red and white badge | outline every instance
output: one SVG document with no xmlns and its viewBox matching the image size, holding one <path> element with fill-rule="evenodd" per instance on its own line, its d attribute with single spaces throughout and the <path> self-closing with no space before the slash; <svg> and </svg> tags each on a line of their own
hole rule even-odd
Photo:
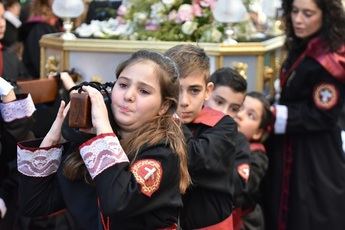
<svg viewBox="0 0 345 230">
<path fill-rule="evenodd" d="M 330 109 L 334 107 L 338 101 L 339 97 L 339 94 L 335 86 L 332 84 L 330 84 L 324 83 L 319 85 L 314 89 L 313 96 L 315 105 L 320 109 L 325 110 Z"/>
<path fill-rule="evenodd" d="M 147 159 L 143 160 L 139 160 L 134 163 L 131 167 L 131 171 L 137 181 L 141 186 L 141 192 L 146 195 L 146 196 L 151 197 L 152 194 L 159 189 L 162 177 L 163 171 L 160 162 L 155 160 L 150 159 Z"/>
</svg>

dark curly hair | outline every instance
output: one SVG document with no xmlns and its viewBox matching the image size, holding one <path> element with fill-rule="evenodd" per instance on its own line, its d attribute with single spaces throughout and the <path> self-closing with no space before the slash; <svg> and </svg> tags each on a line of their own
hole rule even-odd
<svg viewBox="0 0 345 230">
<path fill-rule="evenodd" d="M 326 44 L 329 44 L 330 51 L 336 51 L 342 45 L 345 43 L 345 13 L 343 5 L 341 0 L 313 0 L 318 7 L 322 12 L 322 26 L 320 31 L 320 35 L 326 42 Z M 283 12 L 283 17 L 286 29 L 287 40 L 286 44 L 288 48 L 292 48 L 297 46 L 299 40 L 294 34 L 291 18 L 292 4 L 294 0 L 284 0 L 282 4 Z"/>
</svg>

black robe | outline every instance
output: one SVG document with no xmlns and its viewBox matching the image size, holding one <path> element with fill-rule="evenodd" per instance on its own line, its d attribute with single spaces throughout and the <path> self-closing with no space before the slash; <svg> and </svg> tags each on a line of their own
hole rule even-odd
<svg viewBox="0 0 345 230">
<path fill-rule="evenodd" d="M 132 163 L 140 160 L 149 159 L 153 159 L 160 162 L 162 167 L 162 178 L 160 182 L 158 190 L 149 197 L 145 195 L 141 192 L 141 186 L 136 180 L 134 175 L 129 169 L 130 166 L 128 162 L 118 163 L 106 169 L 96 176 L 93 182 L 86 183 L 84 178 L 77 179 L 73 181 L 66 178 L 63 172 L 64 159 L 79 146 L 65 144 L 65 152 L 57 172 L 45 177 L 32 177 L 21 174 L 20 181 L 20 192 L 22 196 L 21 202 L 23 214 L 29 216 L 42 216 L 50 214 L 62 209 L 68 209 L 78 230 L 102 230 L 102 218 L 106 223 L 108 215 L 110 219 L 110 229 L 118 230 L 137 229 L 159 229 L 172 226 L 173 224 L 177 224 L 179 211 L 182 206 L 182 201 L 179 189 L 179 160 L 177 155 L 170 148 L 168 144 L 162 143 L 149 147 L 143 147 L 139 152 L 136 158 Z M 30 147 L 39 146 L 39 140 L 30 142 L 22 143 L 28 150 Z M 104 214 L 103 218 L 101 217 L 100 206 Z M 98 200 L 101 205 L 98 205 Z"/>
<path fill-rule="evenodd" d="M 27 139 L 31 139 L 34 137 L 31 131 L 33 125 L 33 121 L 32 117 L 26 117 L 14 120 L 10 122 L 5 122 L 3 118 L 0 115 L 0 196 L 4 201 L 8 209 L 6 215 L 3 220 L 0 221 L 0 229 L 7 229 L 12 228 L 14 223 L 16 222 L 18 206 L 17 194 L 18 182 L 18 177 L 16 163 L 17 150 L 16 146 L 18 141 L 22 141 Z M 23 99 L 27 97 L 27 95 L 17 95 L 18 99 Z"/>
<path fill-rule="evenodd" d="M 181 225 L 183 229 L 192 229 L 210 226 L 218 223 L 224 220 L 231 215 L 233 207 L 233 185 L 232 183 L 234 162 L 236 157 L 235 144 L 235 137 L 237 133 L 237 126 L 233 119 L 219 112 L 209 109 L 204 109 L 197 119 L 198 121 L 188 124 L 184 131 L 188 149 L 188 165 L 190 174 L 192 178 L 192 184 L 183 198 L 183 209 L 181 215 Z"/>
<path fill-rule="evenodd" d="M 19 79 L 28 79 L 29 75 L 27 70 L 24 65 L 18 58 L 15 53 L 11 51 L 6 48 L 4 48 L 2 54 L 3 52 L 3 77 L 10 80 L 15 81 Z"/>
<path fill-rule="evenodd" d="M 42 76 L 40 76 L 40 47 L 39 42 L 42 36 L 46 34 L 58 32 L 57 28 L 48 24 L 44 22 L 38 21 L 31 21 L 23 24 L 19 31 L 19 40 L 23 42 L 23 55 L 22 59 L 24 64 L 28 71 L 30 76 L 34 78 L 38 78 Z"/>
<path fill-rule="evenodd" d="M 343 214 L 345 210 L 345 156 L 342 150 L 342 144 L 338 122 L 340 112 L 345 100 L 345 71 L 344 67 L 345 51 L 344 46 L 336 53 L 327 52 L 327 45 L 316 37 L 300 49 L 291 51 L 287 62 L 281 76 L 282 90 L 279 104 L 286 106 L 288 115 L 285 133 L 274 136 L 269 143 L 268 149 L 270 164 L 266 184 L 265 197 L 265 207 L 267 223 L 272 230 L 281 229 L 295 230 L 316 229 L 326 229 L 339 230 L 344 229 L 345 221 Z"/>
</svg>

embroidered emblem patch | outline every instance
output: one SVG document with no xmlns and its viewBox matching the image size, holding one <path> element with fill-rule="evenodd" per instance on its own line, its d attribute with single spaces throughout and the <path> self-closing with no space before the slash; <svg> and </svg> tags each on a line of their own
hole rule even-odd
<svg viewBox="0 0 345 230">
<path fill-rule="evenodd" d="M 338 101 L 338 96 L 339 98 L 338 92 L 333 84 L 321 84 L 315 88 L 313 95 L 315 105 L 320 109 L 326 110 L 332 108 Z"/>
<path fill-rule="evenodd" d="M 163 172 L 160 162 L 155 160 L 149 159 L 145 159 L 147 160 L 140 160 L 134 163 L 131 167 L 131 171 L 139 184 L 141 185 L 141 192 L 147 196 L 150 197 L 156 191 L 157 191 L 160 186 L 161 181 Z"/>
</svg>

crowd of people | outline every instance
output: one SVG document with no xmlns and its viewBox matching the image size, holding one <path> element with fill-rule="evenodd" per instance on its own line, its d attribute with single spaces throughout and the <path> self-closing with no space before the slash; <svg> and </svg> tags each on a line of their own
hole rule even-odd
<svg viewBox="0 0 345 230">
<path fill-rule="evenodd" d="M 58 99 L 58 109 L 47 131 L 42 136 L 34 132 L 40 121 L 35 118 L 37 107 L 30 95 L 21 93 L 11 84 L 17 79 L 39 77 L 39 57 L 33 55 L 35 47 L 33 40 L 38 41 L 42 34 L 55 31 L 58 20 L 48 9 L 52 1 L 32 0 L 33 7 L 23 24 L 28 30 L 18 30 L 14 37 L 25 35 L 23 63 L 18 58 L 14 43 L 4 37 L 10 22 L 14 30 L 19 28 L 18 1 L 0 1 L 0 37 L 4 46 L 0 60 L 0 117 L 0 229 L 39 230 L 47 229 L 86 230 L 135 229 L 268 230 L 343 229 L 345 208 L 345 157 L 341 135 L 341 115 L 345 105 L 345 13 L 341 0 L 285 0 L 282 5 L 286 36 L 287 57 L 281 69 L 275 102 L 270 100 L 262 93 L 255 91 L 247 92 L 247 82 L 237 71 L 229 67 L 223 67 L 210 74 L 210 60 L 203 48 L 193 44 L 182 44 L 171 47 L 163 53 L 144 49 L 136 51 L 127 59 L 117 66 L 113 84 L 106 89 L 87 82 L 75 85 L 68 73 L 60 73 L 61 86 L 68 92 L 63 100 Z M 76 114 L 82 119 L 89 115 L 91 127 L 70 127 L 69 118 Z M 80 99 L 78 106 L 71 106 L 72 95 L 78 95 Z"/>
</svg>

